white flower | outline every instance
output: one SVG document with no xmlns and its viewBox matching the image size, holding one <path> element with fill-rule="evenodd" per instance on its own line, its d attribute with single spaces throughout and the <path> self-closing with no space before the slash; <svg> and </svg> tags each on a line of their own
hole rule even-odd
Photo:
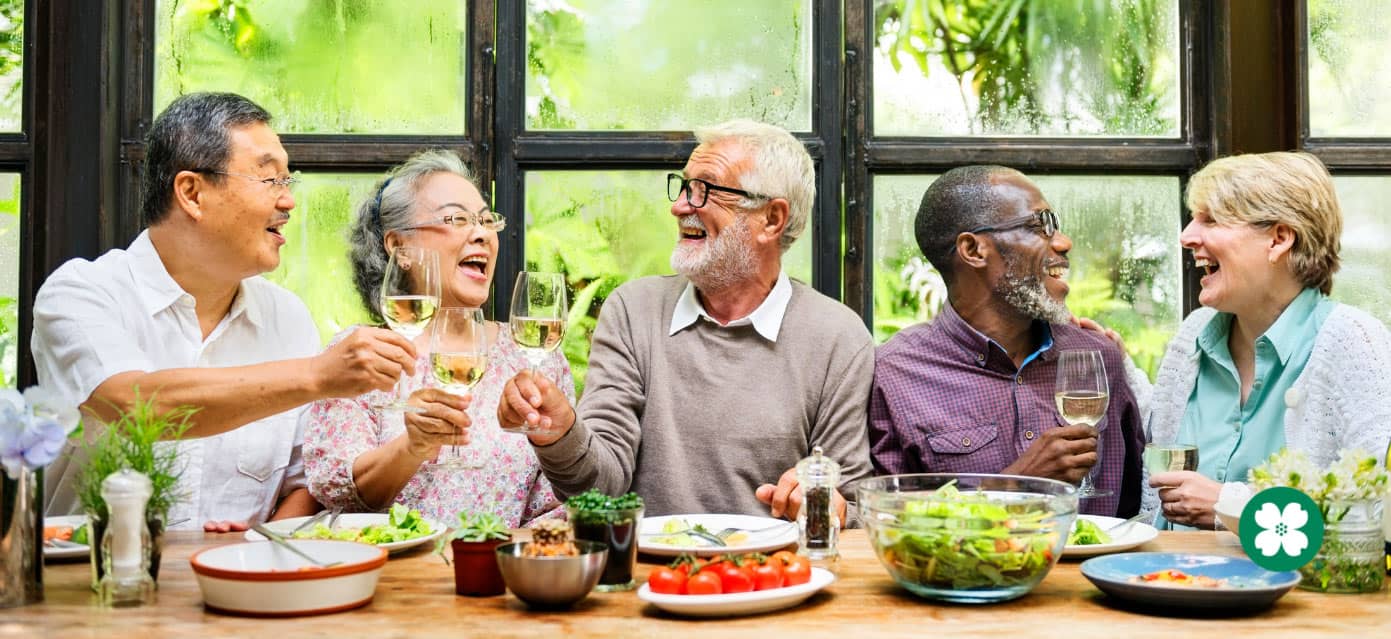
<svg viewBox="0 0 1391 639">
<path fill-rule="evenodd" d="M 1300 529 L 1308 522 L 1309 514 L 1297 503 L 1288 503 L 1282 512 L 1275 504 L 1266 502 L 1253 517 L 1262 530 L 1253 541 L 1264 557 L 1274 556 L 1277 550 L 1283 548 L 1284 552 L 1292 557 L 1297 557 L 1309 546 L 1309 539 Z"/>
<path fill-rule="evenodd" d="M 76 408 L 64 406 L 58 398 L 36 387 L 31 387 L 22 394 L 12 389 L 0 389 L 0 464 L 11 478 L 17 478 L 22 470 L 32 470 L 46 466 L 59 456 L 68 436 L 76 427 L 81 417 Z"/>
</svg>

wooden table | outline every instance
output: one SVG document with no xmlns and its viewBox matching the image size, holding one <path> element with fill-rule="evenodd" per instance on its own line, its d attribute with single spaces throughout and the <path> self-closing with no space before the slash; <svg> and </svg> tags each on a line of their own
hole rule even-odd
<svg viewBox="0 0 1391 639">
<path fill-rule="evenodd" d="M 1391 628 L 1391 597 L 1385 592 L 1366 595 L 1328 595 L 1294 590 L 1268 611 L 1237 619 L 1189 619 L 1138 614 L 1109 606 L 1104 596 L 1081 576 L 1077 561 L 1061 562 L 1031 594 L 1011 602 L 993 605 L 939 605 L 920 600 L 898 587 L 876 560 L 863 530 L 844 533 L 838 581 L 799 607 L 766 615 L 716 620 L 690 620 L 669 616 L 637 599 L 634 593 L 595 593 L 568 612 L 531 613 L 516 597 L 468 598 L 453 595 L 452 569 L 424 549 L 393 558 L 385 567 L 372 604 L 357 610 L 333 615 L 278 620 L 237 618 L 205 612 L 188 558 L 197 548 L 240 541 L 240 534 L 167 533 L 157 603 L 145 608 L 109 610 L 98 607 L 88 587 L 88 566 L 85 562 L 47 565 L 45 603 L 0 612 L 0 637 L 241 637 L 370 636 L 375 638 L 447 636 L 508 637 L 627 636 L 672 636 L 849 637 L 966 636 L 1004 639 L 1039 636 L 1068 639 L 1142 637 L 1229 639 L 1236 637 L 1315 636 L 1370 637 Z M 1139 550 L 1188 551 L 1238 555 L 1241 551 L 1231 533 L 1166 532 Z M 640 580 L 649 571 L 639 567 Z"/>
</svg>

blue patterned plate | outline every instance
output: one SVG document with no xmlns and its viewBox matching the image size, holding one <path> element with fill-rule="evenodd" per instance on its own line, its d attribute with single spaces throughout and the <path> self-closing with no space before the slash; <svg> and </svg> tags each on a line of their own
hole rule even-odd
<svg viewBox="0 0 1391 639">
<path fill-rule="evenodd" d="M 1194 608 L 1209 610 L 1252 609 L 1268 607 L 1300 582 L 1298 572 L 1272 572 L 1261 568 L 1247 558 L 1239 557 L 1185 553 L 1153 553 L 1115 554 L 1089 559 L 1080 565 L 1082 574 L 1111 598 L 1146 606 Z M 1222 585 L 1215 587 L 1184 586 L 1161 582 L 1136 582 L 1136 577 L 1171 568 L 1191 576 L 1202 576 L 1223 580 Z"/>
</svg>

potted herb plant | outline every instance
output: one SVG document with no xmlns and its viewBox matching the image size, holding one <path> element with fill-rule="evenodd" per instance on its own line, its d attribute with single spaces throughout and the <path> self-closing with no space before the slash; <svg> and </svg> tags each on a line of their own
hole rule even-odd
<svg viewBox="0 0 1391 639">
<path fill-rule="evenodd" d="M 618 497 L 609 497 L 595 488 L 571 497 L 565 503 L 568 517 L 573 527 L 576 539 L 598 542 L 607 545 L 609 550 L 604 571 L 597 587 L 600 592 L 630 590 L 635 587 L 634 573 L 638 548 L 638 524 L 643 519 L 644 503 L 640 496 L 631 492 Z"/>
<path fill-rule="evenodd" d="M 162 546 L 162 537 L 170 508 L 181 496 L 177 489 L 177 483 L 183 469 L 177 447 L 169 443 L 182 437 L 191 425 L 189 421 L 197 409 L 190 407 L 181 407 L 162 413 L 156 411 L 153 398 L 146 400 L 137 397 L 130 410 L 121 413 L 117 419 L 101 427 L 95 434 L 89 433 L 82 447 L 85 458 L 77 482 L 78 498 L 88 516 L 90 530 L 88 536 L 92 569 L 92 588 L 96 588 L 104 572 L 102 545 L 108 514 L 107 506 L 101 495 L 101 483 L 111 474 L 126 468 L 145 474 L 152 481 L 152 493 L 145 508 L 152 546 L 150 561 L 150 575 L 157 580 Z"/>
<path fill-rule="evenodd" d="M 444 541 L 448 540 L 452 549 L 456 589 L 457 595 L 472 596 L 492 596 L 505 594 L 505 586 L 495 555 L 496 548 L 511 539 L 510 530 L 500 516 L 490 512 L 476 513 L 460 513 L 458 525 L 450 535 L 441 538 L 435 552 L 442 553 Z"/>
</svg>

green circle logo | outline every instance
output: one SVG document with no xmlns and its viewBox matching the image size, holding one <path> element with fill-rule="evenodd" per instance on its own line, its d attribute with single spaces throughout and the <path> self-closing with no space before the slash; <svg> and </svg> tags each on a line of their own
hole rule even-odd
<svg viewBox="0 0 1391 639">
<path fill-rule="evenodd" d="M 1249 558 L 1262 568 L 1273 571 L 1294 571 L 1312 560 L 1321 548 L 1324 535 L 1324 522 L 1318 507 L 1308 495 L 1296 489 L 1285 487 L 1273 487 L 1260 492 L 1249 501 L 1242 512 L 1239 527 L 1241 544 Z"/>
</svg>

